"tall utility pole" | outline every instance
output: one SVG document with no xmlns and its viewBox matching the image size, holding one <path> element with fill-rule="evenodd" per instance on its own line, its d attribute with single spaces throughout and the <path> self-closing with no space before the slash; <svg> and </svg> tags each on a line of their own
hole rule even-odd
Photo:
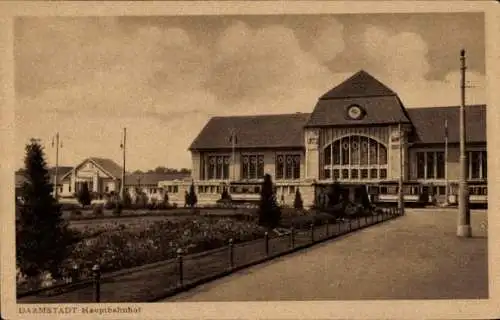
<svg viewBox="0 0 500 320">
<path fill-rule="evenodd" d="M 445 204 L 448 205 L 449 203 L 449 189 L 448 170 L 448 159 L 449 155 L 448 150 L 448 121 L 449 120 L 445 119 L 444 127 L 445 133 L 445 181 Z"/>
<path fill-rule="evenodd" d="M 403 159 L 403 137 L 402 124 L 400 120 L 398 127 L 399 133 L 399 162 L 400 169 L 398 195 L 398 208 L 400 212 L 401 215 L 404 214 L 404 202 L 403 181 L 404 176 Z"/>
<path fill-rule="evenodd" d="M 59 133 L 57 132 L 55 136 L 55 143 L 53 137 L 52 143 L 52 147 L 55 147 L 56 149 L 56 164 L 55 168 L 54 185 L 54 196 L 57 201 L 58 199 L 58 177 L 59 157 L 59 147 L 62 147 L 62 142 L 60 146 Z"/>
<path fill-rule="evenodd" d="M 235 159 L 236 161 L 235 152 L 235 147 L 237 142 L 237 138 L 235 129 L 233 128 L 231 131 L 231 135 L 230 139 L 232 144 L 232 179 L 230 179 L 234 181 L 236 180 L 235 171 L 235 164 L 236 166 Z"/>
<path fill-rule="evenodd" d="M 123 153 L 123 163 L 121 184 L 120 193 L 120 197 L 122 201 L 124 200 L 125 190 L 125 183 L 126 163 L 126 128 L 124 128 L 123 133 L 123 141 L 121 145 Z"/>
<path fill-rule="evenodd" d="M 466 69 L 465 56 L 465 50 L 461 49 L 461 94 L 460 117 L 460 171 L 459 194 L 459 210 L 458 215 L 457 236 L 462 237 L 472 237 L 470 222 L 469 199 L 466 172 L 467 172 L 466 153 L 466 139 L 465 116 L 465 73 Z"/>
</svg>

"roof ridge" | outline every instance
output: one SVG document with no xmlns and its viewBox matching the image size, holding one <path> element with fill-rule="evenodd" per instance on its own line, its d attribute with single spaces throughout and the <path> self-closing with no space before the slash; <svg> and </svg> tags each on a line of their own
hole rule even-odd
<svg viewBox="0 0 500 320">
<path fill-rule="evenodd" d="M 391 94 L 381 94 L 375 95 L 357 96 L 352 96 L 334 97 L 327 97 L 325 98 L 321 97 L 317 100 L 327 101 L 328 100 L 336 100 L 355 99 L 373 98 L 380 97 L 386 97 L 399 96 L 395 93 Z"/>
<path fill-rule="evenodd" d="M 435 109 L 439 108 L 443 109 L 448 108 L 460 108 L 460 105 L 448 105 L 444 106 L 437 106 L 419 107 L 406 107 L 407 110 L 422 109 Z M 486 104 L 469 104 L 464 106 L 467 108 L 470 107 L 485 107 L 488 105 Z"/>
</svg>

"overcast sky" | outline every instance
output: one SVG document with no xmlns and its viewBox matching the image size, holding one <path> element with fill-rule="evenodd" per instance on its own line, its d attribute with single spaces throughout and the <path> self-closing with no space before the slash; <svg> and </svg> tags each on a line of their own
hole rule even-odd
<svg viewBox="0 0 500 320">
<path fill-rule="evenodd" d="M 468 58 L 468 79 L 473 87 L 467 91 L 467 103 L 485 103 L 484 22 L 482 14 L 463 14 L 346 15 L 338 16 L 278 16 L 188 17 L 18 18 L 15 23 L 16 137 L 18 148 L 16 156 L 20 167 L 24 156 L 23 145 L 32 137 L 40 138 L 45 145 L 49 164 L 55 163 L 55 151 L 50 146 L 51 137 L 59 130 L 63 144 L 60 154 L 60 164 L 75 165 L 86 157 L 108 157 L 121 163 L 120 143 L 122 128 L 127 126 L 127 167 L 131 170 L 164 166 L 176 168 L 191 167 L 189 145 L 210 117 L 218 115 L 311 112 L 319 96 L 363 68 L 398 93 L 406 107 L 458 105 L 460 101 L 459 80 L 459 50 L 465 47 Z"/>
</svg>

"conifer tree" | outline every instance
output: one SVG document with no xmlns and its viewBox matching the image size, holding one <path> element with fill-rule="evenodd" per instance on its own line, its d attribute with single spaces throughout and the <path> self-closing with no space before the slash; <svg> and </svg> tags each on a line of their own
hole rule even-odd
<svg viewBox="0 0 500 320">
<path fill-rule="evenodd" d="M 196 195 L 194 183 L 192 183 L 190 187 L 190 190 L 188 196 L 188 204 L 192 209 L 197 203 L 197 195 Z"/>
<path fill-rule="evenodd" d="M 69 255 L 73 249 L 74 244 L 78 241 L 78 234 L 69 229 L 67 223 L 63 220 L 60 206 L 52 195 L 53 187 L 44 157 L 43 147 L 36 140 L 32 139 L 30 144 L 26 145 L 25 168 L 25 181 L 22 186 L 21 196 L 23 200 L 19 207 L 19 218 L 16 225 L 16 250 L 17 264 L 22 273 L 30 277 L 35 277 L 46 271 L 50 272 L 55 279 L 60 275 L 60 265 Z"/>
<path fill-rule="evenodd" d="M 270 228 L 274 228 L 278 226 L 281 218 L 281 210 L 277 204 L 276 197 L 271 177 L 268 173 L 264 176 L 264 180 L 262 184 L 261 189 L 259 208 L 259 224 L 266 227 Z"/>
<path fill-rule="evenodd" d="M 298 210 L 302 210 L 303 208 L 303 202 L 301 194 L 299 188 L 297 188 L 295 195 L 294 204 L 294 208 Z"/>
</svg>

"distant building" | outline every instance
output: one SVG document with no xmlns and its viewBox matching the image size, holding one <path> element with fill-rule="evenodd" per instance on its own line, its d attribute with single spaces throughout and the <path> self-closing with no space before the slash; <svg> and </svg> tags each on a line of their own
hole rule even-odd
<svg viewBox="0 0 500 320">
<path fill-rule="evenodd" d="M 189 147 L 192 158 L 192 180 L 166 184 L 179 187 L 179 198 L 194 183 L 200 204 L 211 204 L 218 200 L 223 186 L 228 186 L 234 199 L 258 200 L 259 185 L 265 173 L 270 174 L 277 187 L 277 198 L 292 206 L 296 188 L 300 188 L 305 206 L 311 206 L 316 202 L 319 189 L 335 181 L 368 185 L 396 181 L 400 175 L 400 161 L 399 142 L 403 141 L 403 180 L 422 183 L 436 198 L 443 198 L 447 180 L 451 186 L 451 194 L 456 194 L 455 185 L 459 178 L 459 107 L 423 107 L 406 109 L 397 94 L 365 71 L 360 71 L 320 97 L 312 113 L 221 117 L 212 117 Z M 467 175 L 470 182 L 486 183 L 487 177 L 486 125 L 486 105 L 466 106 L 468 171 Z M 478 189 L 471 188 L 471 194 L 487 192 L 485 185 Z M 448 162 L 445 161 L 445 137 L 447 133 L 448 139 Z M 398 129 L 400 124 L 402 128 L 401 137 Z M 446 134 L 445 121 L 449 127 Z"/>
<path fill-rule="evenodd" d="M 94 193 L 94 200 L 104 200 L 107 196 L 113 193 L 118 194 L 120 190 L 123 168 L 111 159 L 92 157 L 86 159 L 74 167 L 62 166 L 58 168 L 58 194 L 63 201 L 76 202 L 76 195 L 81 189 L 84 183 L 87 183 L 90 192 Z M 144 193 L 147 197 L 149 201 L 163 201 L 165 193 L 170 193 L 174 194 L 179 192 L 179 188 L 171 185 L 164 188 L 162 183 L 180 180 L 189 177 L 189 173 L 179 172 L 172 173 L 127 173 L 125 177 L 125 188 L 134 200 L 138 191 Z M 16 194 L 18 195 L 23 182 L 26 181 L 21 170 L 15 173 Z M 49 168 L 49 172 L 51 176 L 50 182 L 54 182 L 55 176 L 55 168 Z"/>
<path fill-rule="evenodd" d="M 84 183 L 87 183 L 89 190 L 97 194 L 107 194 L 113 192 L 119 192 L 121 183 L 122 167 L 114 162 L 113 160 L 104 158 L 91 157 L 86 159 L 72 169 L 61 177 L 61 181 L 63 186 L 62 191 L 60 194 L 61 197 L 72 197 L 81 190 Z"/>
<path fill-rule="evenodd" d="M 160 202 L 164 201 L 165 194 L 169 194 L 169 201 L 171 197 L 174 203 L 181 204 L 180 201 L 176 201 L 178 198 L 179 188 L 177 184 L 181 183 L 185 178 L 189 178 L 190 174 L 177 172 L 175 173 L 163 173 L 150 172 L 146 173 L 135 173 L 127 175 L 125 179 L 125 184 L 126 190 L 131 196 L 133 201 L 136 199 L 138 194 L 141 193 L 145 194 L 150 202 L 155 201 Z"/>
</svg>

